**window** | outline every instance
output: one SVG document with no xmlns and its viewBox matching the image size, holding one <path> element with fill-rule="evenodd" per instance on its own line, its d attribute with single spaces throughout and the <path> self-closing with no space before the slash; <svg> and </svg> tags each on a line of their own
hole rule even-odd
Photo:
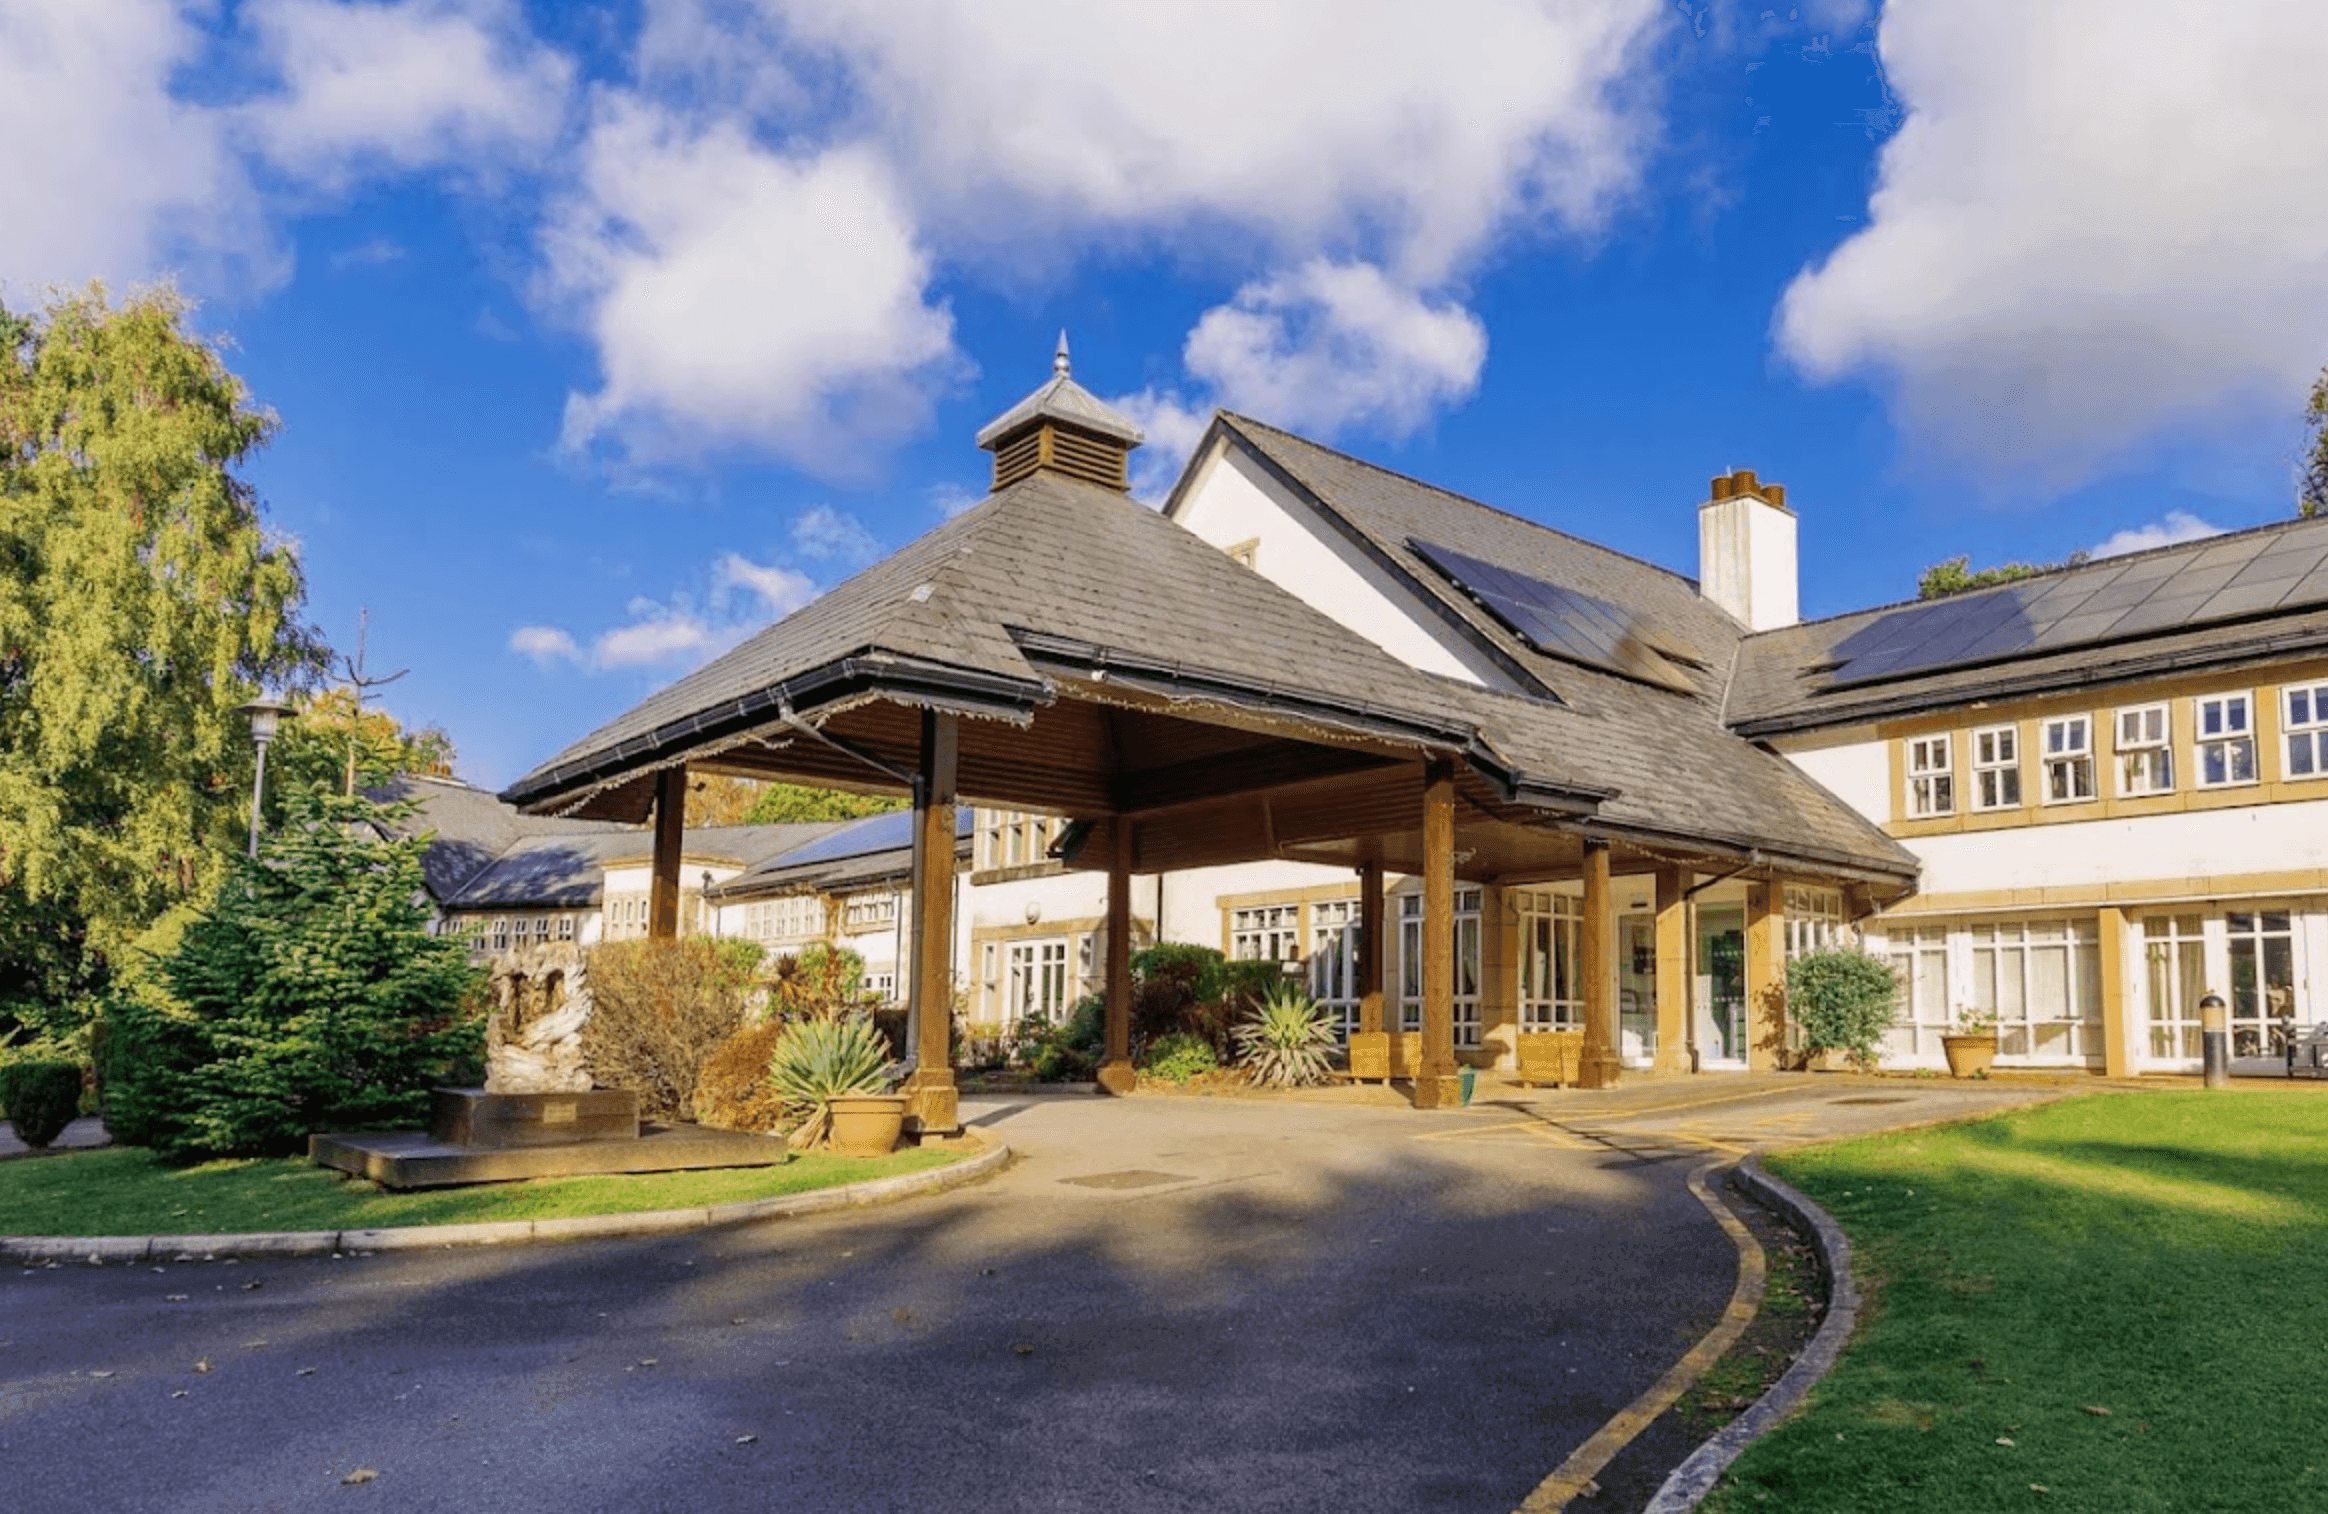
<svg viewBox="0 0 2328 1514">
<path fill-rule="evenodd" d="M 885 1003 L 893 1005 L 898 1002 L 896 987 L 896 975 L 894 971 L 868 971 L 863 975 L 862 984 L 864 991 Z"/>
<path fill-rule="evenodd" d="M 575 918 L 570 914 L 562 914 L 557 919 L 557 939 L 563 942 L 569 942 L 575 939 Z"/>
<path fill-rule="evenodd" d="M 2328 776 L 2328 683 L 2286 689 L 2284 696 L 2287 749 L 2284 776 L 2292 779 Z"/>
<path fill-rule="evenodd" d="M 2060 1062 L 2097 1058 L 2103 1050 L 2099 980 L 2100 960 L 2097 924 L 2089 920 L 1983 922 L 1971 928 L 1972 1002 L 1976 1008 L 1996 1013 L 2000 1056 Z"/>
<path fill-rule="evenodd" d="M 2044 803 L 2051 804 L 2089 801 L 2096 797 L 2091 724 L 2089 716 L 2082 715 L 2046 720 L 2043 725 Z"/>
<path fill-rule="evenodd" d="M 2150 1026 L 2150 1053 L 2153 1058 L 2196 1061 L 2202 1052 L 2199 1002 L 2207 991 L 2202 917 L 2194 914 L 2169 917 L 2147 917 L 2143 920 Z"/>
<path fill-rule="evenodd" d="M 1955 805 L 1949 735 L 1910 739 L 1907 744 L 1908 762 L 1908 806 L 1910 816 L 1917 818 L 1943 816 L 1954 813 Z"/>
<path fill-rule="evenodd" d="M 1887 931 L 1885 957 L 1899 975 L 1901 998 L 1897 1014 L 1882 1043 L 1885 1057 L 1936 1059 L 1944 1054 L 1941 1038 L 1947 1033 L 1950 1021 L 1949 942 L 1946 926 L 1900 926 Z"/>
<path fill-rule="evenodd" d="M 1019 811 L 977 810 L 976 862 L 980 871 L 1033 866 L 1048 862 L 1048 848 L 1064 824 L 1055 817 Z"/>
<path fill-rule="evenodd" d="M 1454 891 L 1454 1044 L 1459 1047 L 1477 1047 L 1480 1043 L 1481 912 L 1484 892 L 1478 887 L 1457 887 Z M 1424 984 L 1423 897 L 1419 891 L 1399 898 L 1399 924 L 1401 1029 L 1408 1031 L 1422 1030 Z"/>
<path fill-rule="evenodd" d="M 1783 893 L 1784 911 L 1785 954 L 1788 960 L 1839 945 L 1844 939 L 1845 927 L 1842 896 L 1839 890 L 1804 886 L 1787 886 Z"/>
<path fill-rule="evenodd" d="M 1230 957 L 1239 960 L 1291 962 L 1303 957 L 1300 941 L 1300 907 L 1297 903 L 1239 908 L 1232 912 Z"/>
<path fill-rule="evenodd" d="M 1344 1039 L 1357 1027 L 1360 994 L 1358 954 L 1361 905 L 1357 898 L 1316 902 L 1310 909 L 1309 981 L 1312 998 L 1335 1015 Z"/>
<path fill-rule="evenodd" d="M 2251 696 L 2245 693 L 2198 698 L 2193 701 L 2197 738 L 2198 785 L 2203 788 L 2255 783 L 2257 778 Z"/>
<path fill-rule="evenodd" d="M 1578 969 L 1582 904 L 1579 898 L 1546 890 L 1515 891 L 1520 925 L 1518 976 L 1520 1028 L 1527 1032 L 1583 1029 L 1584 1020 L 1582 984 Z"/>
<path fill-rule="evenodd" d="M 2168 706 L 2162 704 L 2118 711 L 2116 752 L 2119 766 L 2119 792 L 2131 796 L 2168 793 L 2175 789 L 2171 743 L 2171 721 Z"/>
<path fill-rule="evenodd" d="M 1007 943 L 1004 950 L 1004 1009 L 1007 1023 L 1014 1024 L 1025 1017 L 1036 1016 L 1055 1023 L 1063 1020 L 1069 1007 L 1067 961 L 1069 944 L 1065 936 Z"/>
<path fill-rule="evenodd" d="M 2021 805 L 2021 778 L 2017 726 L 2006 725 L 1976 731 L 1971 735 L 1973 809 L 1983 811 L 2017 808 Z"/>
<path fill-rule="evenodd" d="M 497 917 L 493 919 L 491 930 L 492 950 L 497 953 L 508 950 L 510 942 L 510 923 L 508 917 Z"/>
<path fill-rule="evenodd" d="M 2293 917 L 2288 910 L 2229 911 L 2225 916 L 2231 984 L 2229 1010 L 2231 1050 L 2235 1057 L 2285 1057 L 2286 1035 L 2296 1014 Z"/>
<path fill-rule="evenodd" d="M 849 932 L 858 932 L 891 925 L 897 920 L 897 895 L 893 893 L 858 894 L 848 899 L 845 909 L 845 926 Z"/>
</svg>

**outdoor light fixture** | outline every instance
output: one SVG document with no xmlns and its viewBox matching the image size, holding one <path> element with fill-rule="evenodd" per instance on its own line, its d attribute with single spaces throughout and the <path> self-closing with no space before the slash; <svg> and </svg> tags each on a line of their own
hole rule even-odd
<svg viewBox="0 0 2328 1514">
<path fill-rule="evenodd" d="M 718 933 L 718 918 L 713 909 L 710 893 L 713 883 L 713 872 L 706 868 L 701 874 L 702 887 L 701 898 L 701 909 L 704 916 L 710 920 L 713 926 L 713 934 L 716 940 Z"/>
<path fill-rule="evenodd" d="M 2202 1027 L 2202 1052 L 2203 1086 L 2212 1090 L 2230 1087 L 2228 1007 L 2220 993 L 2208 991 L 2199 1002 Z"/>
<path fill-rule="evenodd" d="M 256 749 L 253 797 L 247 854 L 255 860 L 257 854 L 267 749 L 283 717 L 291 712 L 291 707 L 281 702 L 263 697 L 240 706 L 238 710 L 249 718 Z"/>
</svg>

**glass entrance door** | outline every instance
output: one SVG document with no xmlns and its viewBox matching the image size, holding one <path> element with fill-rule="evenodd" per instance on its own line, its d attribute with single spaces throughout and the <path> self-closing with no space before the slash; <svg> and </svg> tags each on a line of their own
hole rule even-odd
<svg viewBox="0 0 2328 1514">
<path fill-rule="evenodd" d="M 1745 968 L 1746 959 L 1743 906 L 1704 906 L 1697 911 L 1697 978 L 1695 1039 L 1701 1068 L 1743 1068 L 1747 1065 L 1748 1025 Z"/>
<path fill-rule="evenodd" d="M 2285 910 L 2229 911 L 2224 916 L 2228 953 L 2231 1052 L 2239 1071 L 2280 1072 L 2285 1066 L 2286 1035 L 2297 1013 L 2295 982 L 2295 939 L 2290 912 Z"/>
<path fill-rule="evenodd" d="M 1649 1066 L 1657 1051 L 1657 1029 L 1655 961 L 1655 915 L 1642 913 L 1619 916 L 1617 933 L 1620 1058 L 1626 1066 Z"/>
</svg>

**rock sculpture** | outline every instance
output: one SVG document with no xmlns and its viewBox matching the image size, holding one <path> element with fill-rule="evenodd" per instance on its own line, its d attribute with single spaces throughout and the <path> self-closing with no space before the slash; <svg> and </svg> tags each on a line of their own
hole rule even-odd
<svg viewBox="0 0 2328 1514">
<path fill-rule="evenodd" d="M 583 953 L 572 943 L 544 943 L 503 952 L 492 963 L 490 988 L 495 1007 L 486 1036 L 486 1090 L 490 1093 L 547 1093 L 586 1092 L 594 1086 L 582 1054 L 580 1033 L 592 1010 Z"/>
</svg>

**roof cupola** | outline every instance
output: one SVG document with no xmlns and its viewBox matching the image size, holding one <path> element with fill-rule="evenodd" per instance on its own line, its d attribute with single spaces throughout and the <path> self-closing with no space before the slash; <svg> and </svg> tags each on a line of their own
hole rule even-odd
<svg viewBox="0 0 2328 1514">
<path fill-rule="evenodd" d="M 1145 436 L 1138 426 L 1088 392 L 1072 378 L 1066 333 L 1062 330 L 1054 357 L 1052 378 L 976 434 L 977 445 L 994 454 L 993 490 L 998 492 L 1046 468 L 1100 487 L 1129 493 L 1128 453 L 1142 444 Z"/>
</svg>

